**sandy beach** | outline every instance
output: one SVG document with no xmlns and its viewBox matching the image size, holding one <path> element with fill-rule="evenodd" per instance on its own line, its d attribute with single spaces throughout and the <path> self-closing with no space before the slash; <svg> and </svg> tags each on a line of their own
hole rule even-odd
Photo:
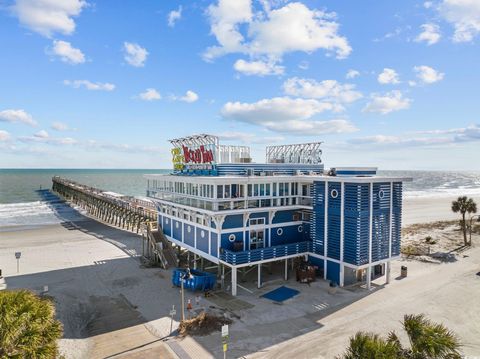
<svg viewBox="0 0 480 359">
<path fill-rule="evenodd" d="M 172 287 L 170 280 L 171 272 L 156 268 L 146 268 L 140 261 L 142 246 L 140 236 L 85 218 L 80 221 L 39 227 L 21 231 L 17 230 L 0 232 L 0 264 L 8 289 L 29 288 L 39 293 L 44 292 L 55 299 L 58 317 L 64 325 L 64 338 L 60 343 L 61 352 L 68 358 L 103 358 L 107 357 L 150 358 L 201 358 L 222 357 L 219 333 L 199 337 L 182 339 L 168 336 L 170 332 L 169 312 L 172 305 L 180 309 L 179 289 Z M 382 278 L 376 281 L 374 289 L 369 293 L 363 288 L 342 288 L 334 297 L 327 293 L 328 283 L 320 280 L 307 287 L 290 279 L 287 286 L 299 289 L 303 293 L 281 307 L 273 306 L 259 295 L 284 283 L 281 278 L 267 278 L 264 288 L 258 290 L 252 285 L 253 294 L 241 291 L 236 299 L 236 304 L 247 303 L 246 309 L 235 310 L 236 319 L 231 327 L 231 341 L 228 354 L 234 357 L 246 356 L 257 358 L 331 358 L 343 351 L 350 336 L 359 330 L 369 330 L 384 334 L 393 329 L 400 331 L 400 321 L 405 313 L 425 313 L 433 320 L 442 322 L 457 333 L 464 344 L 463 350 L 466 355 L 480 355 L 480 304 L 477 297 L 480 292 L 480 277 L 474 274 L 480 271 L 480 239 L 475 234 L 473 248 L 456 256 L 454 262 L 435 264 L 403 259 L 392 264 L 393 278 L 398 277 L 401 265 L 408 265 L 409 276 L 385 286 Z M 449 213 L 452 198 L 422 199 L 405 199 L 404 224 L 453 219 L 458 217 Z M 218 301 L 202 298 L 201 307 L 218 305 Z M 18 272 L 14 254 L 17 250 L 22 253 Z M 173 330 L 178 326 L 178 313 L 173 322 Z M 227 300 L 225 306 L 233 304 Z"/>
<path fill-rule="evenodd" d="M 459 220 L 459 214 L 451 212 L 451 202 L 455 200 L 460 196 L 465 194 L 460 193 L 456 196 L 430 197 L 405 197 L 403 201 L 403 216 L 402 220 L 403 226 L 418 223 L 425 223 L 443 220 Z M 478 205 L 480 202 L 480 197 L 476 196 L 468 196 L 474 199 Z"/>
</svg>

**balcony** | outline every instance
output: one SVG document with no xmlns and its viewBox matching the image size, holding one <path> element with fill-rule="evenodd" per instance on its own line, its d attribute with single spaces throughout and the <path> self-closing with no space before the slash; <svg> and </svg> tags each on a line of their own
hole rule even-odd
<svg viewBox="0 0 480 359">
<path fill-rule="evenodd" d="M 300 242 L 283 245 L 275 246 L 252 250 L 236 252 L 224 249 L 221 249 L 220 260 L 233 265 L 238 265 L 276 258 L 280 259 L 283 257 L 298 254 L 303 254 L 310 251 L 311 246 L 311 242 L 307 241 Z"/>
</svg>

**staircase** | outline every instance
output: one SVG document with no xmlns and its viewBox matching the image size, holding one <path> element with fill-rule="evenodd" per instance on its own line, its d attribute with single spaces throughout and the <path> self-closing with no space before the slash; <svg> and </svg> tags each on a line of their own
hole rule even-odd
<svg viewBox="0 0 480 359">
<path fill-rule="evenodd" d="M 156 223 L 149 223 L 146 227 L 145 233 L 148 245 L 147 252 L 147 256 L 152 260 L 161 264 L 162 268 L 167 269 L 170 267 L 174 267 L 178 266 L 178 259 L 174 249 L 170 241 L 167 240 L 160 228 L 156 228 Z"/>
</svg>

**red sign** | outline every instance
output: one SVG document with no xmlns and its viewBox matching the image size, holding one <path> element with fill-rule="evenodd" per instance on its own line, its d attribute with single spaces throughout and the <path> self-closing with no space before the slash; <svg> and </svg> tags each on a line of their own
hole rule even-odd
<svg viewBox="0 0 480 359">
<path fill-rule="evenodd" d="M 214 157 L 213 152 L 211 149 L 207 149 L 202 145 L 198 148 L 193 150 L 185 146 L 182 146 L 183 151 L 184 155 L 184 159 L 185 163 L 194 163 L 198 164 L 201 163 L 205 164 L 206 163 L 210 163 L 214 162 Z"/>
</svg>

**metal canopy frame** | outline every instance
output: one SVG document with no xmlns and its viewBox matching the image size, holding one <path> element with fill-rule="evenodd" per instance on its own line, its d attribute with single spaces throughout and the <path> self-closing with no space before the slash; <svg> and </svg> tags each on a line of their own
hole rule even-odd
<svg viewBox="0 0 480 359">
<path fill-rule="evenodd" d="M 322 163 L 321 157 L 322 151 L 320 147 L 323 142 L 314 142 L 310 143 L 269 146 L 266 147 L 266 163 L 290 163 L 313 164 L 318 164 Z"/>
</svg>

